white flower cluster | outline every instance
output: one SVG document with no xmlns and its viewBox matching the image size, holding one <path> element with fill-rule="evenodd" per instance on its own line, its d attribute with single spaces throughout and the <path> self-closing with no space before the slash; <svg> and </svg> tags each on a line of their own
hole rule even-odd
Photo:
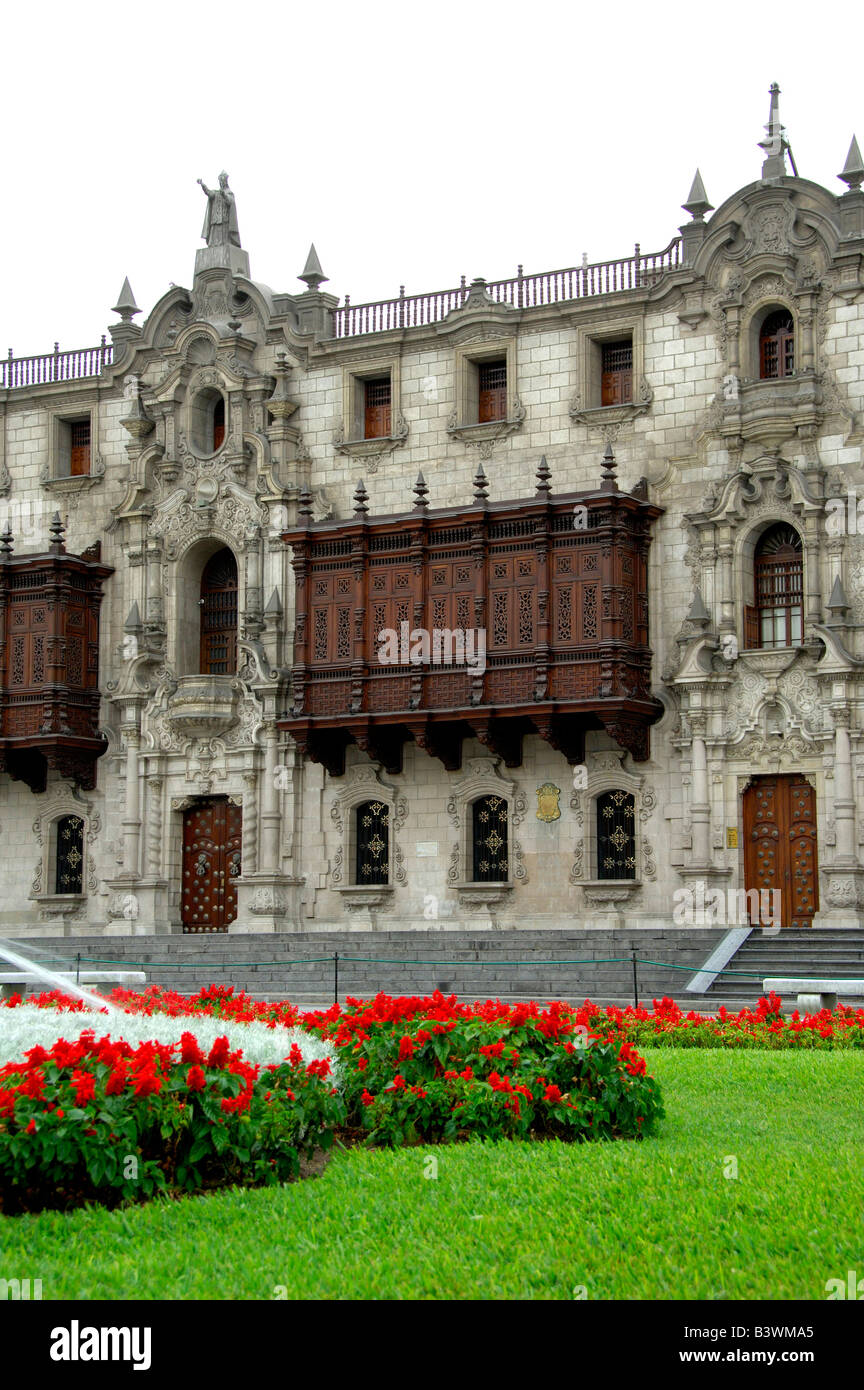
<svg viewBox="0 0 864 1390">
<path fill-rule="evenodd" d="M 128 1014 L 120 1018 L 94 1012 L 69 1012 L 23 1003 L 15 1008 L 0 1007 L 0 1065 L 23 1058 L 26 1051 L 38 1045 L 48 1050 L 61 1037 L 71 1042 L 90 1028 L 98 1039 L 107 1036 L 124 1039 L 133 1047 L 147 1041 L 179 1044 L 182 1033 L 189 1032 L 195 1037 L 201 1050 L 207 1054 L 218 1036 L 227 1036 L 232 1051 L 242 1049 L 243 1059 L 251 1064 L 272 1065 L 286 1059 L 293 1044 L 299 1045 L 305 1063 L 327 1057 L 330 1061 L 334 1084 L 338 1084 L 339 1074 L 336 1051 L 331 1044 L 296 1028 L 286 1028 L 278 1024 L 272 1029 L 262 1022 L 241 1022 L 204 1015 L 174 1017 L 157 1013 L 150 1015 Z"/>
</svg>

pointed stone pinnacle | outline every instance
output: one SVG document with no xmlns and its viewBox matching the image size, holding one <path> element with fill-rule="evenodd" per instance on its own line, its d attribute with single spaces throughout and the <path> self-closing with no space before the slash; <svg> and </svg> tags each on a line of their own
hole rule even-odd
<svg viewBox="0 0 864 1390">
<path fill-rule="evenodd" d="M 124 626 L 125 632 L 136 632 L 142 627 L 139 607 L 136 600 L 131 607 Z"/>
<path fill-rule="evenodd" d="M 118 301 L 111 311 L 120 315 L 123 322 L 131 322 L 132 318 L 141 311 L 136 302 L 127 276 L 123 283 Z"/>
<path fill-rule="evenodd" d="M 299 505 L 298 516 L 306 518 L 313 518 L 312 497 L 311 492 L 306 488 L 299 493 L 298 501 Z"/>
<path fill-rule="evenodd" d="M 846 612 L 849 606 L 839 574 L 835 579 L 831 594 L 826 607 L 831 612 L 833 617 L 835 613 L 842 614 Z"/>
<path fill-rule="evenodd" d="M 356 486 L 354 494 L 354 515 L 363 518 L 368 514 L 369 510 L 367 503 L 368 499 L 368 494 L 362 477 Z"/>
<path fill-rule="evenodd" d="M 616 462 L 612 446 L 611 439 L 608 439 L 602 460 L 603 464 L 603 471 L 601 475 L 601 488 L 606 491 L 617 491 Z"/>
<path fill-rule="evenodd" d="M 484 503 L 488 501 L 488 480 L 483 468 L 482 461 L 478 465 L 478 470 L 474 477 L 474 501 Z"/>
<path fill-rule="evenodd" d="M 544 454 L 541 459 L 535 474 L 537 481 L 536 496 L 541 498 L 546 497 L 551 493 L 551 482 L 550 484 L 551 472 Z"/>
<path fill-rule="evenodd" d="M 701 594 L 701 590 L 697 588 L 694 592 L 693 599 L 687 614 L 687 621 L 699 624 L 707 624 L 710 620 L 710 615 L 706 608 Z"/>
<path fill-rule="evenodd" d="M 837 177 L 845 182 L 851 191 L 857 190 L 864 179 L 864 165 L 856 137 L 853 136 L 843 171 Z"/>
<path fill-rule="evenodd" d="M 682 206 L 684 210 L 689 212 L 695 221 L 702 221 L 706 212 L 713 211 L 713 207 L 708 200 L 701 174 L 697 168 L 687 200 Z"/>
<path fill-rule="evenodd" d="M 282 614 L 282 605 L 277 588 L 274 587 L 272 594 L 265 608 L 265 616 L 269 615 L 272 616 Z"/>
<path fill-rule="evenodd" d="M 11 557 L 13 550 L 13 534 L 10 522 L 8 520 L 0 538 L 0 558 L 7 558 Z"/>
<path fill-rule="evenodd" d="M 429 504 L 427 499 L 428 489 L 422 471 L 419 473 L 413 490 L 415 499 L 414 511 L 428 509 Z"/>
<path fill-rule="evenodd" d="M 310 247 L 305 266 L 303 271 L 298 277 L 306 283 L 310 290 L 316 290 L 321 283 L 330 279 L 324 273 L 314 243 Z"/>
</svg>

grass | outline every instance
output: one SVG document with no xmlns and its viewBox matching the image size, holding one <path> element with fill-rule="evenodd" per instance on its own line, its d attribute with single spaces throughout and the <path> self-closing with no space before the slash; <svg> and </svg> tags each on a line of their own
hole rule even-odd
<svg viewBox="0 0 864 1390">
<path fill-rule="evenodd" d="M 864 1268 L 864 1118 L 859 1101 L 864 1081 L 864 1054 L 643 1050 L 660 1082 L 668 1115 L 657 1136 L 642 1143 L 465 1145 L 424 1149 L 339 1152 L 320 1178 L 272 1190 L 236 1191 L 123 1210 L 0 1218 L 0 1277 L 42 1278 L 44 1299 L 271 1299 L 281 1289 L 288 1298 L 571 1299 L 580 1285 L 589 1299 L 825 1299 L 825 1281 Z M 438 1160 L 437 1179 L 425 1178 L 432 1157 Z M 738 1178 L 723 1176 L 736 1159 Z"/>
</svg>

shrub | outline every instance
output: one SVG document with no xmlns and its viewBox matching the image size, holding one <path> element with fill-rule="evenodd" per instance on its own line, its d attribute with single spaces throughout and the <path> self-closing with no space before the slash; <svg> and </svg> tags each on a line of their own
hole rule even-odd
<svg viewBox="0 0 864 1390">
<path fill-rule="evenodd" d="M 298 1175 L 301 1155 L 332 1144 L 333 1128 L 344 1120 L 344 1106 L 329 1077 L 326 1058 L 306 1064 L 296 1046 L 286 1062 L 264 1068 L 246 1063 L 223 1036 L 204 1054 L 190 1032 L 177 1045 L 146 1042 L 134 1048 L 124 1041 L 95 1038 L 91 1031 L 70 1043 L 61 1039 L 48 1051 L 40 1047 L 29 1050 L 26 1061 L 0 1067 L 0 1188 L 4 1212 L 79 1205 L 90 1198 L 107 1204 L 240 1182 L 249 1185 L 276 1183 Z"/>
<path fill-rule="evenodd" d="M 348 1009 L 305 1015 L 305 1023 L 339 1048 L 349 1122 L 369 1130 L 369 1142 L 390 1145 L 447 1141 L 459 1138 L 558 1137 L 564 1139 L 641 1138 L 663 1114 L 659 1088 L 628 1041 L 589 1030 L 575 1021 L 575 1010 L 558 1003 L 541 1010 L 536 1004 L 506 1006 L 497 1001 L 463 1006 L 437 992 L 428 999 L 378 997 L 370 1003 L 348 1000 Z"/>
</svg>

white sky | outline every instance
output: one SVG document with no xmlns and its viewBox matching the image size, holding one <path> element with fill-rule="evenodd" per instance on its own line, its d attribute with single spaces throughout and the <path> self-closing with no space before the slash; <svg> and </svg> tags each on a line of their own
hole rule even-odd
<svg viewBox="0 0 864 1390">
<path fill-rule="evenodd" d="M 172 282 L 189 287 L 206 203 L 196 178 L 213 187 L 227 168 L 254 280 L 295 293 L 311 240 L 331 281 L 323 288 L 355 302 L 457 285 L 461 276 L 508 277 L 522 261 L 526 273 L 630 254 L 636 240 L 645 252 L 662 249 L 687 217 L 680 209 L 698 164 L 714 206 L 759 176 L 771 81 L 781 85 L 781 115 L 800 174 L 842 193 L 837 177 L 855 129 L 864 145 L 864 92 L 851 60 L 863 50 L 858 6 L 663 1 L 565 5 L 552 0 L 403 0 L 282 0 L 277 4 L 147 0 L 141 6 L 96 0 L 49 0 L 14 6 L 7 0 L 0 21 L 0 80 L 4 121 L 0 253 L 5 271 L 0 348 L 19 355 L 98 343 L 127 273 L 144 317 Z"/>
</svg>

